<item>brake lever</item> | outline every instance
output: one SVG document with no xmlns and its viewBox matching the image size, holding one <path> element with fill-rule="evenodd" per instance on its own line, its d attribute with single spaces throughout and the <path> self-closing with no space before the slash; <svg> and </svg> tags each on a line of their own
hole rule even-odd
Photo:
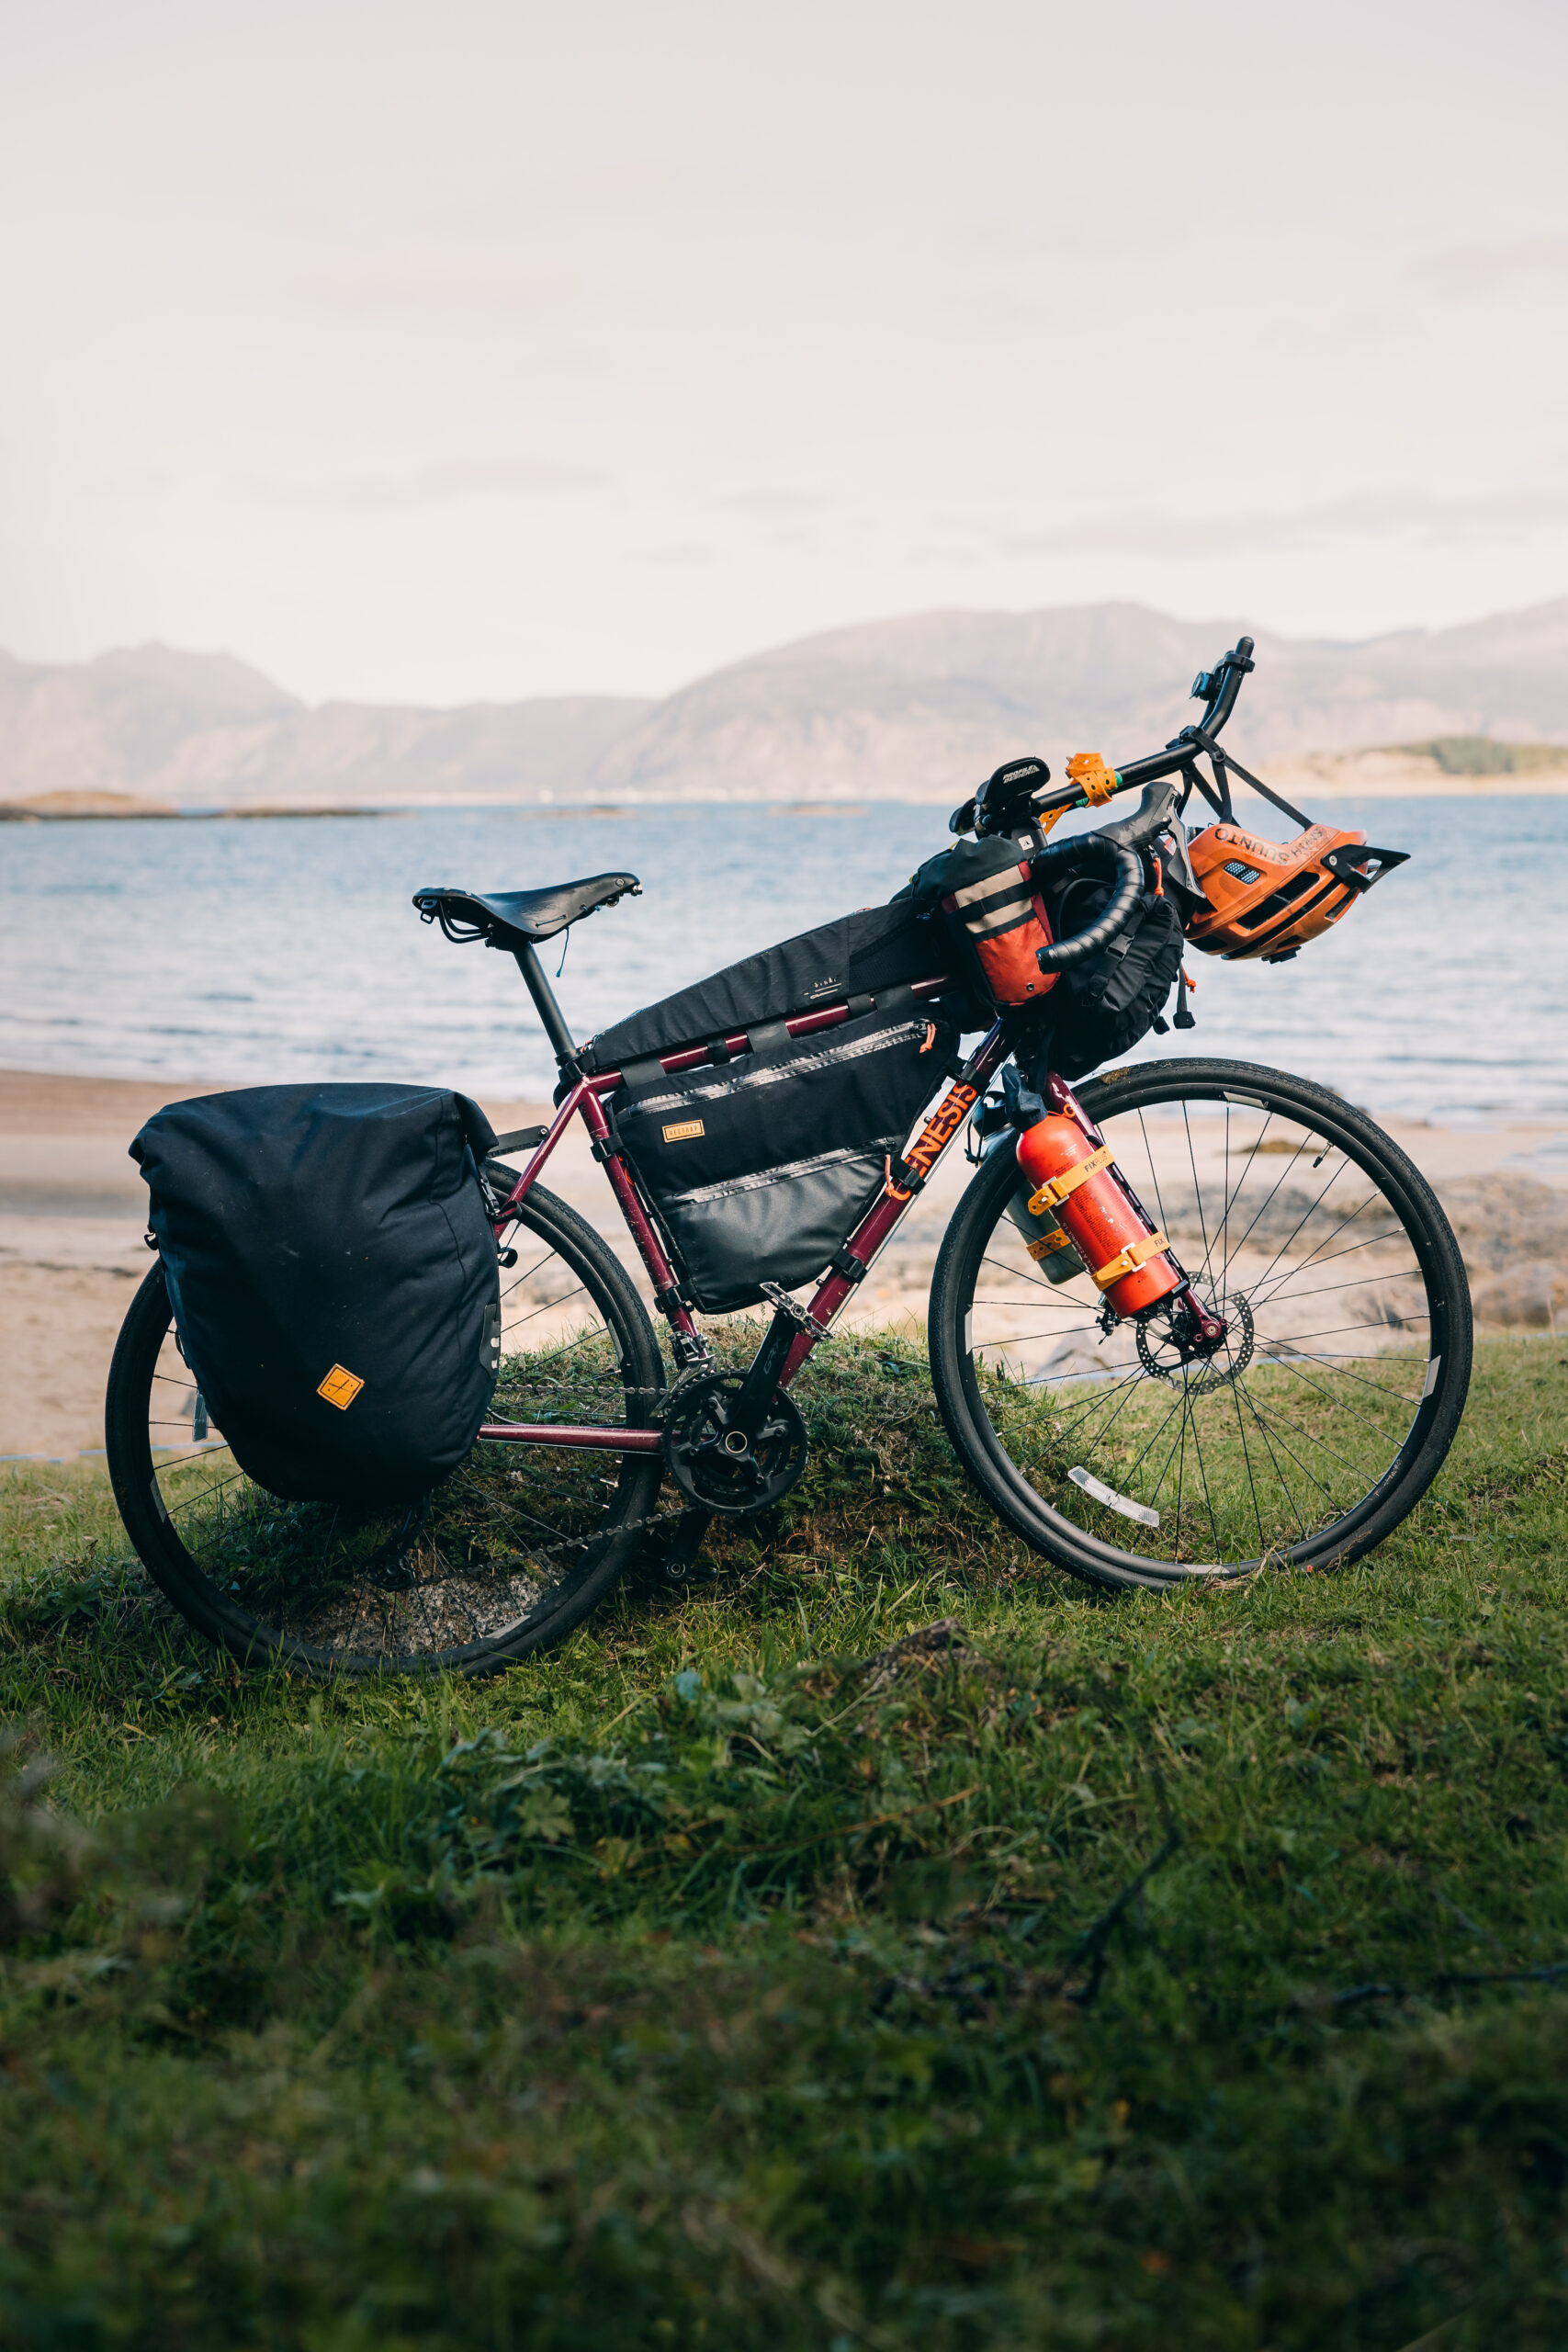
<svg viewBox="0 0 1568 2352">
<path fill-rule="evenodd" d="M 1100 836 L 1119 847 L 1138 851 L 1147 846 L 1162 832 L 1171 829 L 1180 786 L 1179 777 L 1156 781 L 1145 787 L 1137 809 L 1120 820 L 1095 827 Z"/>
</svg>

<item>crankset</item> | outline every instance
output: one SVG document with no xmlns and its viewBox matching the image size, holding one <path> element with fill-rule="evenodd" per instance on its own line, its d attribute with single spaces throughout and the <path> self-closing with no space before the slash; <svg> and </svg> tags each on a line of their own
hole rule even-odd
<svg viewBox="0 0 1568 2352">
<path fill-rule="evenodd" d="M 662 1414 L 665 1455 L 672 1479 L 691 1501 L 714 1513 L 739 1515 L 757 1511 L 779 1500 L 803 1476 L 807 1457 L 807 1435 L 800 1412 L 786 1394 L 777 1390 L 752 1430 L 740 1406 L 747 1375 L 700 1370 L 684 1377 L 671 1391 Z"/>
</svg>

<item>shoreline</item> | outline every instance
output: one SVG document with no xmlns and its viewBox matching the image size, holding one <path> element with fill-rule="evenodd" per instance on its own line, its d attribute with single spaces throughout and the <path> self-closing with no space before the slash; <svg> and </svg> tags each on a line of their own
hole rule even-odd
<svg viewBox="0 0 1568 2352">
<path fill-rule="evenodd" d="M 102 1138 L 123 1134 L 127 1143 L 142 1122 L 165 1103 L 264 1084 L 296 1081 L 149 1074 L 133 1076 L 0 1065 L 0 1200 L 4 1194 L 7 1142 L 29 1133 Z M 1468 1162 L 1472 1147 L 1492 1136 L 1542 1137 L 1568 1135 L 1568 1115 L 1506 1107 L 1462 1125 L 1382 1113 L 1371 1106 L 1371 1113 L 1392 1135 L 1432 1137 L 1428 1155 L 1447 1160 L 1436 1139 L 1451 1136 Z M 532 1099 L 479 1090 L 474 1093 L 499 1132 L 553 1117 L 552 1106 L 542 1095 Z M 359 1082 L 419 1083 L 415 1080 L 374 1077 Z"/>
<path fill-rule="evenodd" d="M 806 802 L 796 795 L 637 797 L 615 802 L 594 801 L 579 806 L 515 798 L 423 797 L 360 804 L 263 803 L 216 808 L 183 808 L 163 805 L 53 808 L 19 802 L 0 802 L 0 824 L 161 823 L 395 819 L 431 813 L 479 813 L 547 821 L 607 821 L 663 812 L 745 807 L 755 814 L 805 820 L 863 815 L 872 805 L 951 808 L 959 785 L 882 793 L 863 784 L 840 798 L 828 794 Z M 1568 796 L 1568 767 L 1536 773 L 1472 775 L 1420 772 L 1404 766 L 1357 774 L 1334 754 L 1321 760 L 1269 762 L 1263 780 L 1283 793 L 1326 801 L 1355 799 L 1552 797 Z M 1250 797 L 1247 787 L 1237 784 L 1237 797 Z"/>
<path fill-rule="evenodd" d="M 224 1081 L 90 1077 L 0 1068 L 0 1460 L 101 1458 L 103 1395 L 114 1341 L 135 1289 L 152 1262 L 144 1243 L 146 1188 L 126 1148 L 139 1128 L 164 1102 L 230 1089 Z M 1568 1328 L 1568 1122 L 1522 1117 L 1483 1129 L 1444 1128 L 1390 1117 L 1385 1125 L 1439 1191 L 1472 1268 L 1479 1314 L 1501 1329 Z M 937 1248 L 971 1170 L 951 1153 L 874 1267 L 845 1319 L 851 1325 L 913 1328 L 922 1320 Z M 604 1234 L 646 1298 L 644 1273 L 580 1125 L 562 1138 L 543 1181 Z M 481 1105 L 499 1134 L 550 1115 L 545 1102 L 480 1094 Z"/>
</svg>

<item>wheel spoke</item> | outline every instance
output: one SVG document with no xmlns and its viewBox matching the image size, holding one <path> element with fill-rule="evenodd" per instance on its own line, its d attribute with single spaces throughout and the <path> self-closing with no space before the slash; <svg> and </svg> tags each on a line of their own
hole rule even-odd
<svg viewBox="0 0 1568 2352">
<path fill-rule="evenodd" d="M 179 1570 L 174 1585 L 206 1590 L 247 1655 L 305 1654 L 308 1662 L 365 1669 L 433 1667 L 511 1647 L 548 1598 L 547 1638 L 558 1638 L 583 1611 L 569 1596 L 574 1581 L 591 1591 L 613 1544 L 633 1536 L 653 1512 L 660 1476 L 659 1456 L 616 1456 L 614 1476 L 569 1449 L 532 1448 L 521 1467 L 513 1450 L 483 1444 L 417 1505 L 345 1506 L 278 1498 L 244 1474 L 219 1430 L 210 1443 L 191 1441 L 198 1380 L 175 1351 L 165 1284 L 159 1269 L 138 1294 L 141 1361 L 137 1432 L 116 1421 L 111 1464 L 139 1484 L 136 1448 L 152 1449 L 161 1515 L 138 1545 Z M 635 1402 L 658 1390 L 658 1351 L 612 1251 L 548 1194 L 510 1229 L 526 1238 L 524 1270 L 505 1291 L 517 1311 L 504 1326 L 506 1351 L 499 1391 L 512 1418 L 613 1425 L 633 1420 Z"/>
<path fill-rule="evenodd" d="M 1104 1110 L 1089 1096 L 1084 1105 L 1168 1234 L 1187 1232 L 1195 1283 L 1227 1327 L 1222 1344 L 1203 1355 L 1180 1315 L 1156 1308 L 1109 1333 L 1091 1303 L 1049 1293 L 1010 1216 L 1001 1181 L 977 1177 L 971 1194 L 989 1222 L 966 1245 L 970 1392 L 989 1419 L 994 1440 L 1040 1496 L 1043 1545 L 1075 1566 L 1074 1542 L 1095 1542 L 1078 1571 L 1096 1574 L 1108 1555 L 1138 1570 L 1187 1568 L 1197 1544 L 1213 1544 L 1215 1564 L 1238 1569 L 1281 1558 L 1356 1512 L 1401 1464 L 1422 1397 L 1404 1385 L 1411 1362 L 1442 1347 L 1425 1271 L 1439 1245 L 1375 1138 L 1348 1109 L 1331 1141 L 1305 1093 L 1239 1068 L 1228 1085 L 1213 1064 L 1190 1091 L 1161 1081 L 1157 1063 L 1117 1084 Z M 1257 1103 L 1261 1118 L 1245 1125 L 1227 1098 L 1233 1089 Z M 1102 1370 L 1086 1342 L 1109 1340 Z M 983 1486 L 987 1454 L 970 1463 Z"/>
</svg>

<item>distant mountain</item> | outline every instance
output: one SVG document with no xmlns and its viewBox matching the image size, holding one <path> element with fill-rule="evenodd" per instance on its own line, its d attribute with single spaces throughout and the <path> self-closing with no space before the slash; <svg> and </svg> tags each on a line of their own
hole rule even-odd
<svg viewBox="0 0 1568 2352">
<path fill-rule="evenodd" d="M 976 779 L 1017 752 L 1040 752 L 1056 766 L 1076 748 L 1125 757 L 1159 747 L 1192 715 L 1184 698 L 1192 675 L 1243 633 L 1242 619 L 1183 623 L 1131 604 L 1111 604 L 1031 613 L 938 613 L 840 629 L 755 657 L 700 680 L 661 703 L 609 748 L 597 774 L 604 787 L 660 795 L 945 793 Z M 1408 632 L 1355 644 L 1292 640 L 1257 629 L 1258 671 L 1247 683 L 1231 736 L 1242 759 L 1348 749 L 1456 734 L 1568 741 L 1568 599 L 1527 614 L 1441 632 Z"/>
<path fill-rule="evenodd" d="M 230 656 L 191 654 L 155 645 L 108 653 L 83 665 L 27 665 L 0 652 L 0 801 L 60 791 L 128 791 L 186 808 L 273 803 L 363 805 L 474 800 L 530 800 L 549 790 L 570 791 L 592 772 L 606 748 L 654 707 L 643 699 L 611 696 L 545 697 L 509 705 L 483 704 L 450 710 L 333 703 L 310 707 Z"/>
<path fill-rule="evenodd" d="M 234 659 L 145 646 L 74 666 L 28 666 L 0 654 L 0 799 L 65 790 L 129 790 L 183 806 L 330 802 L 344 805 L 617 797 L 827 797 L 955 795 L 1010 755 L 1039 751 L 1056 766 L 1077 748 L 1126 757 L 1161 745 L 1189 717 L 1188 683 L 1247 626 L 1236 617 L 1192 624 L 1122 603 L 1020 613 L 938 612 L 844 628 L 769 650 L 704 677 L 659 703 L 613 696 L 555 697 L 437 710 L 333 703 L 310 708 Z M 1354 643 L 1292 639 L 1256 629 L 1258 663 L 1229 739 L 1244 761 L 1460 737 L 1568 743 L 1568 599 L 1450 629 L 1402 631 Z"/>
</svg>

